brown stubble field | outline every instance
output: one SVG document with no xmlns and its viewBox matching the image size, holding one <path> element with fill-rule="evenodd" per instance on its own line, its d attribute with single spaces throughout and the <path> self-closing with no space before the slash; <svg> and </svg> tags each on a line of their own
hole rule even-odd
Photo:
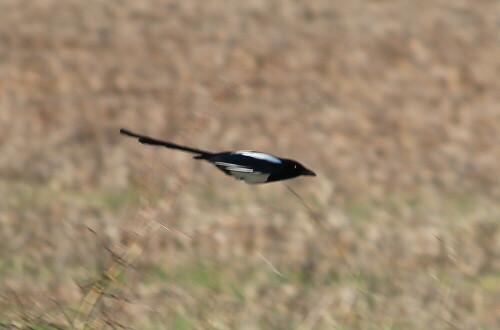
<svg viewBox="0 0 500 330">
<path fill-rule="evenodd" d="M 71 328 L 83 298 L 110 265 L 122 265 L 124 272 L 100 286 L 105 290 L 86 318 L 92 327 L 159 329 L 497 329 L 500 317 L 500 2 L 487 0 L 371 1 L 193 1 L 110 1 L 0 0 L 0 323 L 9 328 Z M 318 173 L 317 178 L 300 178 L 287 184 L 303 198 L 305 205 L 281 183 L 256 186 L 242 184 L 184 153 L 143 146 L 118 134 L 120 127 L 209 150 L 253 149 L 297 159 Z M 136 260 L 123 260 L 124 252 L 137 245 L 145 250 Z M 152 219 L 164 224 L 150 235 L 138 235 Z"/>
</svg>

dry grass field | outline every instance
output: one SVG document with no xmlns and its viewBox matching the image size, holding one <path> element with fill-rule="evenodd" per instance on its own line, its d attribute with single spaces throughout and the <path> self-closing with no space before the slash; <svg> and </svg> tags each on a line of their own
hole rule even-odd
<svg viewBox="0 0 500 330">
<path fill-rule="evenodd" d="M 93 328 L 160 329 L 498 329 L 500 322 L 500 10 L 499 0 L 222 1 L 0 0 L 0 324 L 7 328 L 54 329 L 75 327 L 78 319 Z M 208 150 L 254 149 L 296 159 L 317 172 L 317 178 L 299 178 L 287 183 L 303 201 L 281 184 L 247 185 L 224 175 L 209 164 L 193 161 L 188 154 L 145 146 L 117 134 L 120 127 Z M 110 266 L 118 269 L 110 279 L 102 276 Z M 84 298 L 90 292 L 100 293 L 96 302 Z"/>
</svg>

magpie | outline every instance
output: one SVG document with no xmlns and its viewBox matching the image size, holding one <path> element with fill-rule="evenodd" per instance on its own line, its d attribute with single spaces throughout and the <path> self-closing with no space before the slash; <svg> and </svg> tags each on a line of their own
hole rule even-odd
<svg viewBox="0 0 500 330">
<path fill-rule="evenodd" d="M 290 159 L 278 157 L 265 153 L 248 150 L 229 151 L 216 153 L 179 145 L 169 142 L 159 140 L 146 136 L 137 134 L 122 128 L 119 133 L 132 137 L 137 138 L 140 143 L 149 145 L 160 146 L 183 151 L 195 154 L 194 159 L 207 161 L 213 164 L 226 174 L 244 182 L 251 184 L 256 184 L 265 183 L 289 179 L 301 176 L 317 176 L 314 172 L 308 169 L 298 162 Z"/>
</svg>

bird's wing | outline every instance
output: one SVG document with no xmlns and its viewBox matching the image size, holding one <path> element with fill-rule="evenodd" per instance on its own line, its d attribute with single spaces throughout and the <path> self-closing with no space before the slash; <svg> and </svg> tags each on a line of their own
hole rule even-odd
<svg viewBox="0 0 500 330">
<path fill-rule="evenodd" d="M 266 153 L 251 151 L 253 150 L 238 150 L 240 151 L 235 151 L 231 153 L 237 155 L 242 155 L 251 158 L 261 160 L 277 164 L 281 164 L 282 160 L 275 156 Z"/>
<path fill-rule="evenodd" d="M 216 154 L 208 159 L 208 160 L 212 162 L 218 167 L 223 170 L 230 169 L 240 172 L 255 173 L 273 173 L 279 171 L 281 167 L 281 161 L 279 158 L 266 154 L 247 151 L 244 153 L 238 151 L 236 152 L 227 152 Z M 256 153 L 259 157 L 253 157 Z"/>
</svg>

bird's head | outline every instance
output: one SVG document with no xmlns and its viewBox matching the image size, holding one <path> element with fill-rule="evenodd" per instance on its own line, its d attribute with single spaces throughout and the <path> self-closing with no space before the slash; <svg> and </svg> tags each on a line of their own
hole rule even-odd
<svg viewBox="0 0 500 330">
<path fill-rule="evenodd" d="M 288 160 L 287 164 L 290 171 L 290 172 L 294 174 L 294 176 L 316 176 L 316 173 L 309 169 L 304 166 L 298 162 L 293 160 Z"/>
</svg>

